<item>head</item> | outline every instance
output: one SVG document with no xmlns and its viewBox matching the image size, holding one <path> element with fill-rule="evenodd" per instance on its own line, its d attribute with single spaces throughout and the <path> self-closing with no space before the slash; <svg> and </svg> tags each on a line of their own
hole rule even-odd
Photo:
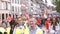
<svg viewBox="0 0 60 34">
<path fill-rule="evenodd" d="M 53 18 L 56 18 L 56 15 L 53 15 Z"/>
<path fill-rule="evenodd" d="M 50 18 L 53 16 L 50 14 L 47 16 Z"/>
<path fill-rule="evenodd" d="M 53 25 L 57 25 L 56 19 L 54 18 L 53 17 L 52 23 Z"/>
<path fill-rule="evenodd" d="M 36 25 L 36 19 L 34 18 L 30 18 L 29 21 L 29 26 L 31 27 L 35 27 Z"/>
<path fill-rule="evenodd" d="M 20 15 L 17 19 L 17 23 L 21 25 L 22 23 L 22 17 Z"/>
<path fill-rule="evenodd" d="M 2 25 L 3 28 L 7 28 L 7 23 L 5 22 L 3 22 Z"/>
<path fill-rule="evenodd" d="M 53 23 L 57 23 L 56 18 L 53 18 Z"/>
<path fill-rule="evenodd" d="M 47 20 L 50 20 L 50 18 L 47 18 Z"/>
</svg>

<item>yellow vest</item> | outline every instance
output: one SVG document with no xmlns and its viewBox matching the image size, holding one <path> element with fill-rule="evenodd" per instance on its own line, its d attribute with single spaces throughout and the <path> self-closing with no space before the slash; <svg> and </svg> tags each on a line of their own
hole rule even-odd
<svg viewBox="0 0 60 34">
<path fill-rule="evenodd" d="M 26 20 L 24 25 L 27 29 L 28 25 L 28 21 Z"/>
<path fill-rule="evenodd" d="M 20 34 L 20 29 L 18 28 L 16 28 L 16 34 Z"/>
<path fill-rule="evenodd" d="M 12 28 L 8 27 L 6 32 L 8 33 L 6 34 L 10 34 L 10 29 Z"/>
<path fill-rule="evenodd" d="M 10 27 L 6 28 L 8 30 L 5 31 L 1 26 L 0 28 L 0 32 L 2 32 L 4 34 L 4 32 L 7 32 L 7 34 L 10 34 Z"/>
<path fill-rule="evenodd" d="M 21 32 L 22 31 L 24 34 L 29 34 L 29 29 L 27 27 L 26 30 L 23 26 L 22 30 L 20 31 L 20 28 L 16 28 L 16 34 L 21 34 Z M 43 34 L 43 33 L 42 29 L 38 28 L 36 31 L 36 34 Z"/>
<path fill-rule="evenodd" d="M 21 34 L 21 32 L 24 33 L 25 28 L 23 27 L 21 31 L 21 29 L 17 27 L 16 30 L 16 34 Z"/>
<path fill-rule="evenodd" d="M 36 34 L 43 34 L 43 33 L 42 29 L 38 28 L 36 31 Z M 29 30 L 30 29 L 26 28 L 24 34 L 29 34 Z"/>
<path fill-rule="evenodd" d="M 43 33 L 42 29 L 38 28 L 36 32 L 36 34 L 43 34 Z"/>
<path fill-rule="evenodd" d="M 0 28 L 0 32 L 2 32 L 4 34 L 5 30 L 1 27 Z"/>
</svg>

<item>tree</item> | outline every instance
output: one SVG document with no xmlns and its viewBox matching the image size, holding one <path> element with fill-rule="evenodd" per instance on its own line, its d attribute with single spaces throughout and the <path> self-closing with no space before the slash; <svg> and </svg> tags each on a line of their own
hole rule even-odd
<svg viewBox="0 0 60 34">
<path fill-rule="evenodd" d="M 57 12 L 60 12 L 60 0 L 52 0 L 52 2 L 56 7 Z"/>
</svg>

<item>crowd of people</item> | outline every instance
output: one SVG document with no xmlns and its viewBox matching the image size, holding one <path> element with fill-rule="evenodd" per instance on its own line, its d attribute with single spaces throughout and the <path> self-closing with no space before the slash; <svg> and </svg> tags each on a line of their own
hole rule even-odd
<svg viewBox="0 0 60 34">
<path fill-rule="evenodd" d="M 32 15 L 27 15 L 30 17 L 26 18 L 24 15 L 20 15 L 16 18 L 11 19 L 11 21 L 10 22 L 6 21 L 8 22 L 0 20 L 0 34 L 60 34 L 58 33 L 60 28 L 59 27 L 60 17 L 59 17 L 56 15 L 49 14 L 47 15 L 42 14 L 40 15 L 38 16 L 40 17 L 36 17 L 35 15 L 35 17 Z"/>
</svg>

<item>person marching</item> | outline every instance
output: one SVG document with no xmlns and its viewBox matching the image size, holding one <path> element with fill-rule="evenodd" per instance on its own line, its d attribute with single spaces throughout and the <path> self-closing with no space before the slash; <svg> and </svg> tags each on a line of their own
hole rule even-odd
<svg viewBox="0 0 60 34">
<path fill-rule="evenodd" d="M 24 34 L 24 26 L 22 21 L 22 17 L 20 16 L 18 16 L 17 20 L 17 24 L 14 29 L 13 34 Z"/>
<path fill-rule="evenodd" d="M 43 33 L 42 29 L 39 28 L 36 23 L 36 19 L 35 18 L 31 18 L 27 21 L 29 21 L 29 28 L 26 28 L 24 32 L 24 34 L 43 34 Z"/>
</svg>

